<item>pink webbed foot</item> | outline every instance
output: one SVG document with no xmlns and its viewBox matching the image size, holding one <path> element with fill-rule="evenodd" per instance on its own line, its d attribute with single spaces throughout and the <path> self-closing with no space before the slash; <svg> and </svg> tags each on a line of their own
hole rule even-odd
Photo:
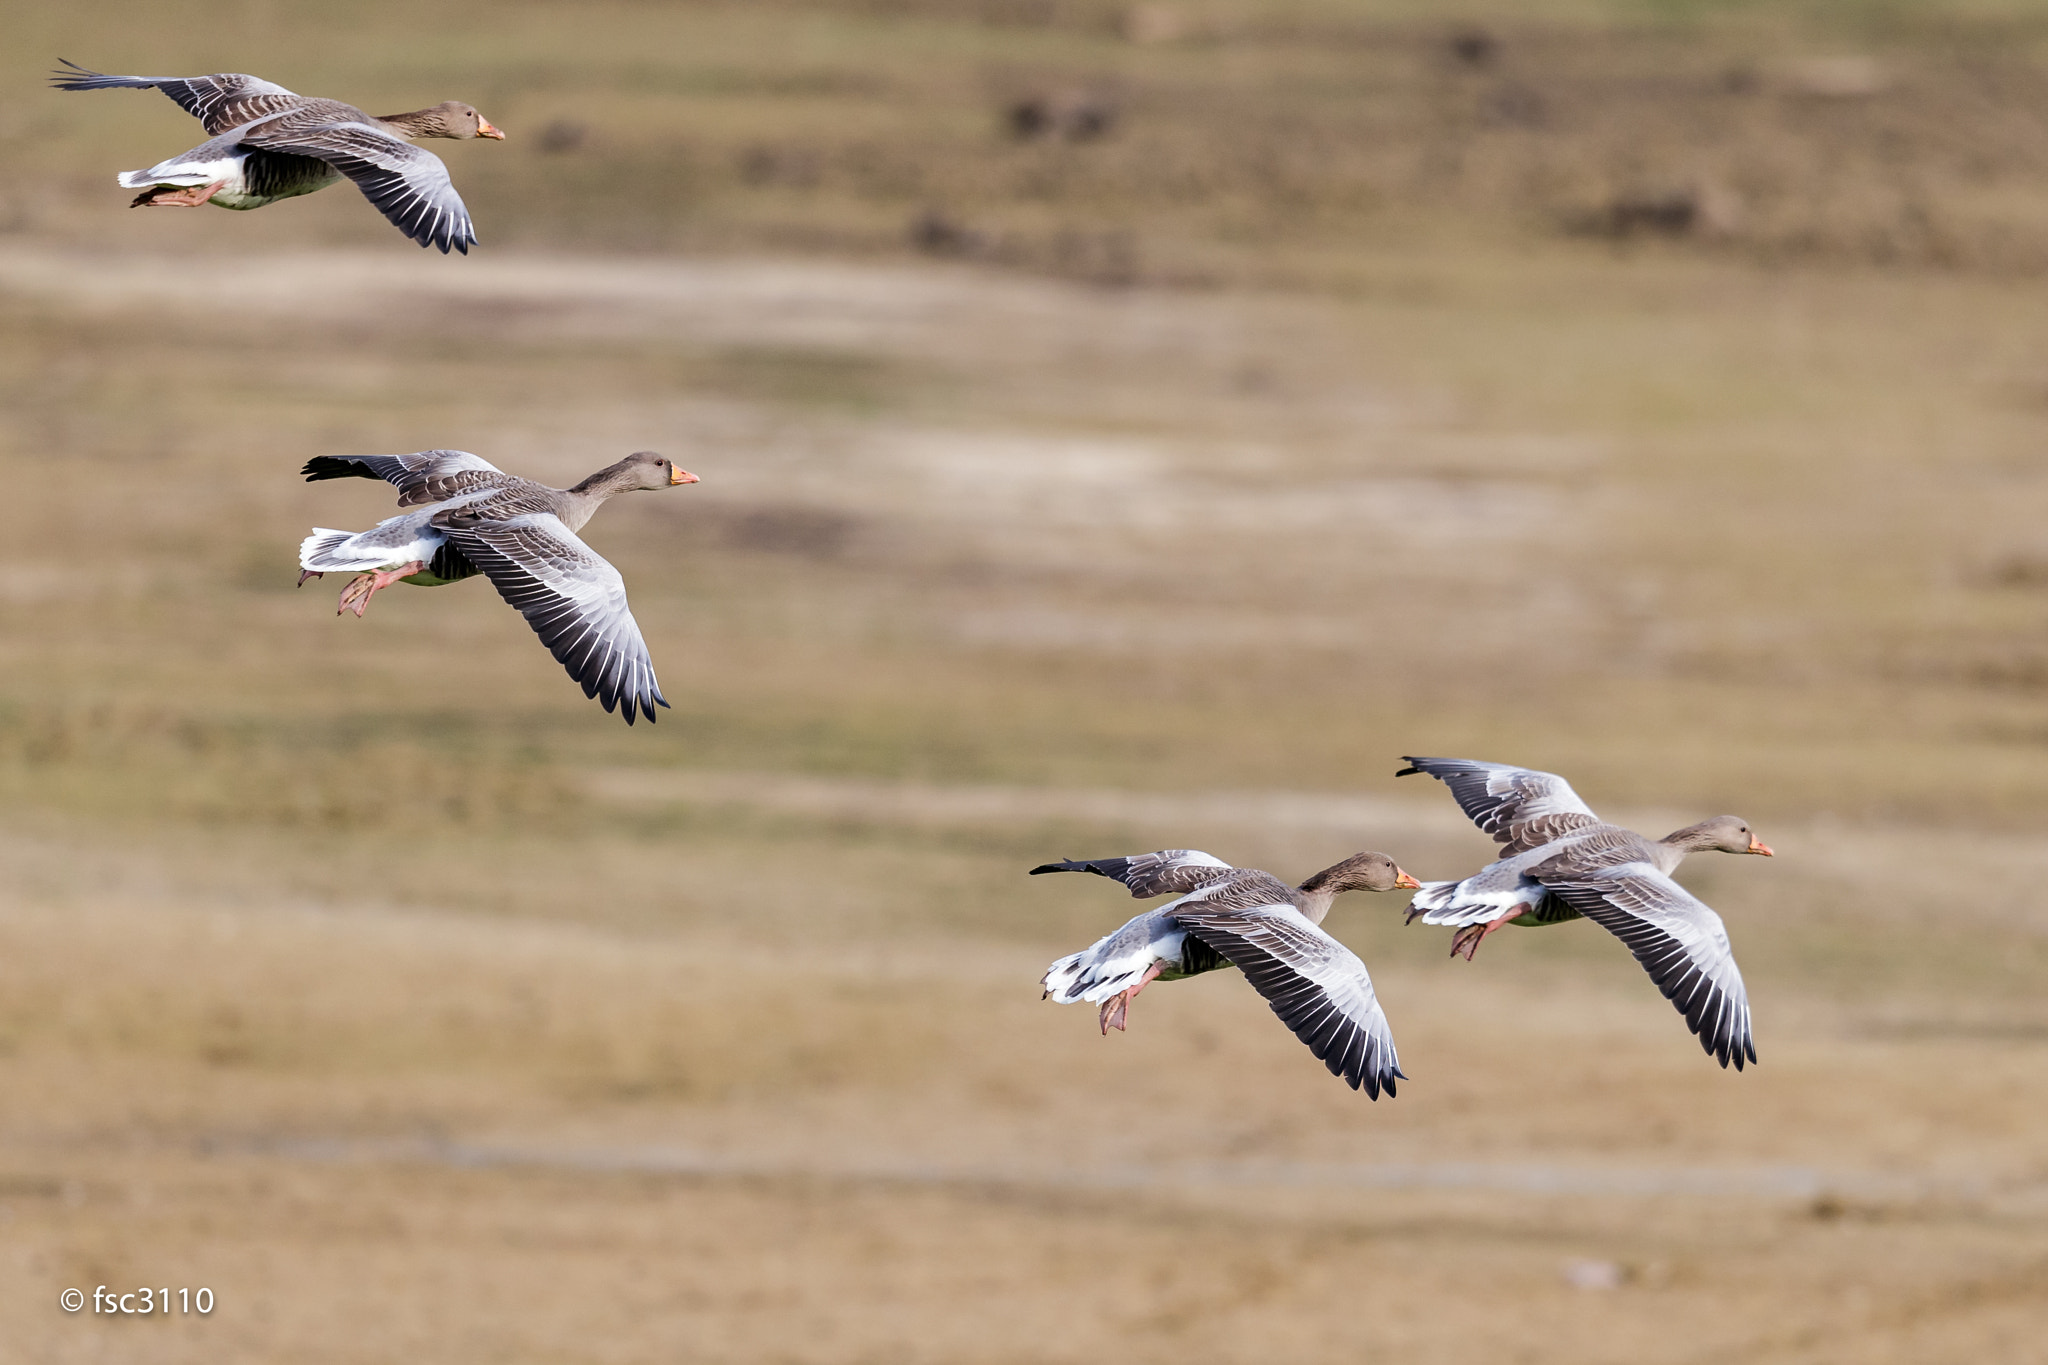
<svg viewBox="0 0 2048 1365">
<path fill-rule="evenodd" d="M 301 588 L 306 581 L 325 577 L 322 571 L 302 570 L 295 585 Z"/>
<path fill-rule="evenodd" d="M 370 598 L 377 589 L 377 574 L 367 572 L 356 575 L 343 590 L 338 600 L 337 616 L 353 610 L 359 619 L 364 615 Z"/>
<path fill-rule="evenodd" d="M 1506 925 L 1525 911 L 1519 907 L 1514 911 L 1491 922 L 1464 926 L 1454 934 L 1451 952 L 1454 957 L 1462 956 L 1468 962 L 1472 960 L 1479 946 L 1488 935 Z"/>
<path fill-rule="evenodd" d="M 1162 972 L 1164 963 L 1154 962 L 1147 969 L 1137 984 L 1104 1001 L 1099 1012 L 1099 1023 L 1104 1037 L 1112 1026 L 1120 1031 L 1126 1031 L 1129 1005 L 1144 988 Z"/>
<path fill-rule="evenodd" d="M 369 600 L 378 591 L 409 576 L 424 571 L 426 565 L 424 561 L 415 560 L 391 570 L 361 573 L 345 587 L 338 601 L 337 615 L 351 610 L 361 619 L 366 611 Z"/>
<path fill-rule="evenodd" d="M 183 187 L 155 186 L 138 195 L 131 203 L 131 207 L 197 207 L 205 204 L 227 184 L 225 180 L 201 186 Z"/>
</svg>

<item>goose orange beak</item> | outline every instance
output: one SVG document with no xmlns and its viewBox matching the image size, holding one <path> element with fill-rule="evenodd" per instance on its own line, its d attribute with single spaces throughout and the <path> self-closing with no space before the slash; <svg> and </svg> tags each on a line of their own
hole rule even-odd
<svg viewBox="0 0 2048 1365">
<path fill-rule="evenodd" d="M 1421 883 L 1411 875 L 1397 868 L 1397 876 L 1394 884 L 1397 888 L 1410 889 L 1420 889 Z"/>
<path fill-rule="evenodd" d="M 679 467 L 673 467 L 669 483 L 673 486 L 700 482 L 699 477 Z"/>
<path fill-rule="evenodd" d="M 499 140 L 504 140 L 505 134 L 485 119 L 479 116 L 477 133 L 477 137 Z"/>
<path fill-rule="evenodd" d="M 1772 848 L 1753 837 L 1747 852 L 1751 854 L 1765 856 L 1774 856 Z"/>
</svg>

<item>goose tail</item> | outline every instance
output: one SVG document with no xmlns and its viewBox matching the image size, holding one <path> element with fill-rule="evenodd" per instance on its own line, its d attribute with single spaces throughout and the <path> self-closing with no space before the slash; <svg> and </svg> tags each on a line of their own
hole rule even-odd
<svg viewBox="0 0 2048 1365">
<path fill-rule="evenodd" d="M 1087 969 L 1092 949 L 1063 957 L 1052 964 L 1042 979 L 1043 998 L 1062 1004 L 1076 1003 L 1084 999 L 1089 974 Z"/>
<path fill-rule="evenodd" d="M 1114 945 L 1099 943 L 1091 948 L 1055 961 L 1042 979 L 1044 998 L 1063 1004 L 1086 1002 L 1097 1004 L 1141 982 L 1146 972 L 1160 957 L 1155 944 Z"/>
<path fill-rule="evenodd" d="M 181 165 L 166 162 L 150 168 L 123 172 L 117 175 L 117 182 L 122 188 L 145 189 L 160 186 L 198 186 L 222 178 L 218 167 Z"/>
<path fill-rule="evenodd" d="M 368 554 L 358 551 L 351 553 L 347 547 L 357 533 L 327 528 L 315 528 L 300 546 L 299 559 L 302 569 L 314 572 L 340 572 L 379 568 L 391 558 L 388 553 L 373 551 Z"/>
<path fill-rule="evenodd" d="M 1450 906 L 1461 883 L 1457 881 L 1431 881 L 1423 883 L 1410 900 L 1403 923 L 1411 922 L 1427 913 L 1444 910 Z"/>
</svg>

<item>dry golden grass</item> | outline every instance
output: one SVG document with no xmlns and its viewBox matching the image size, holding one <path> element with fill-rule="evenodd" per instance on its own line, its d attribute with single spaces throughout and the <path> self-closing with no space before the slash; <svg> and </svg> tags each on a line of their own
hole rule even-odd
<svg viewBox="0 0 2048 1365">
<path fill-rule="evenodd" d="M 1091 280 L 1332 282 L 1369 268 L 1357 249 L 1460 235 L 1574 234 L 1627 241 L 1680 230 L 1727 254 L 1780 263 L 1852 261 L 2038 274 L 2048 201 L 2041 52 L 2048 21 L 2038 0 L 1837 0 L 1764 6 L 1699 0 L 1582 0 L 1450 7 L 1437 0 L 1226 0 L 1214 5 L 1085 0 L 830 0 L 594 6 L 442 4 L 430 15 L 384 0 L 335 7 L 280 0 L 244 11 L 235 28 L 241 62 L 293 87 L 330 90 L 376 112 L 458 93 L 512 132 L 509 142 L 449 152 L 487 244 L 899 253 L 920 221 L 929 247 Z M 8 206 L 13 231 L 62 232 L 101 242 L 125 238 L 111 171 L 182 149 L 183 115 L 149 95 L 109 93 L 54 100 L 29 79 L 30 53 L 63 51 L 86 65 L 209 69 L 219 61 L 215 31 L 157 6 L 116 0 L 85 15 L 36 4 L 9 7 L 25 77 L 0 99 L 0 144 L 40 188 Z M 234 231 L 384 247 L 387 229 L 335 194 L 292 207 L 293 227 L 149 228 L 211 241 Z M 1014 109 L 1030 103 L 1101 109 L 1102 136 L 1014 136 Z M 1146 11 L 1177 15 L 1170 41 L 1144 42 Z"/>
<path fill-rule="evenodd" d="M 870 886 L 945 857 L 870 848 L 865 857 L 780 861 L 779 892 L 748 904 L 762 923 L 590 928 L 350 904 L 251 904 L 191 871 L 7 913 L 8 1232 L 19 1258 L 10 1318 L 29 1359 L 111 1350 L 126 1359 L 390 1358 L 1081 1360 L 1111 1350 L 1140 1359 L 1342 1359 L 1381 1350 L 1427 1359 L 2034 1359 L 2048 1174 L 2039 1161 L 2042 1021 L 1923 987 L 1837 1001 L 1773 963 L 1770 933 L 1738 923 L 1765 1013 L 1765 1066 L 1738 1078 L 1710 1067 L 1610 953 L 1544 963 L 1510 942 L 1484 970 L 1441 962 L 1355 904 L 1341 927 L 1372 954 L 1416 1082 L 1372 1108 L 1325 1078 L 1236 981 L 1206 981 L 1149 996 L 1134 1033 L 1103 1043 L 1082 1015 L 1037 1005 L 1027 985 L 1044 954 L 952 926 L 834 941 L 841 876 Z M 74 1321 L 45 1304 L 61 1286 L 204 1279 L 221 1303 L 205 1324 Z M 775 849 L 738 831 L 662 851 L 680 881 L 711 894 L 740 881 L 724 860 Z M 31 885 L 81 853 L 46 842 L 13 852 L 10 871 Z M 1588 1293 L 1563 1278 L 1575 1259 L 1618 1265 L 1620 1288 Z"/>
<path fill-rule="evenodd" d="M 9 11 L 17 46 L 116 70 L 240 68 L 384 107 L 470 97 L 515 139 L 447 152 L 486 242 L 469 260 L 423 258 L 343 190 L 250 215 L 126 213 L 106 181 L 190 132 L 160 99 L 12 91 L 0 103 L 13 194 L 0 257 L 0 474 L 11 494 L 0 594 L 0 1358 L 25 1360 L 872 1361 L 1937 1362 L 2046 1360 L 2048 935 L 2043 402 L 2035 10 L 1557 7 L 1489 21 L 1498 56 L 1466 69 L 1435 5 L 1196 5 L 1139 22 L 1117 5 L 1019 3 L 395 8 L 248 5 L 232 62 L 154 9 Z M 1187 844 L 1292 876 L 1377 845 L 1423 876 L 1458 874 L 1486 855 L 1439 788 L 1390 778 L 1401 752 L 1473 753 L 1560 768 L 1597 807 L 1655 831 L 1725 808 L 1754 820 L 1777 860 L 1698 859 L 1685 878 L 1726 916 L 1756 1004 L 1761 1065 L 1718 1071 L 1613 941 L 1589 925 L 1497 936 L 1469 967 L 1387 898 L 1350 897 L 1330 923 L 1372 965 L 1413 1080 L 1376 1105 L 1333 1083 L 1234 976 L 1148 991 L 1123 1037 L 1035 999 L 1042 967 L 1131 910 L 1106 882 L 1020 875 L 1043 858 Z M 308 455 L 437 446 L 562 482 L 643 446 L 675 454 L 704 484 L 614 504 L 588 535 L 624 571 L 674 711 L 630 731 L 583 699 L 483 585 L 381 594 L 364 622 L 332 618 L 328 582 L 290 590 L 303 531 L 385 515 L 387 489 L 293 477 Z M 1618 202 L 1704 186 L 1738 195 L 1742 218 L 1667 240 L 1594 236 Z M 1004 101 L 1074 90 L 1114 96 L 1117 127 L 1094 143 L 1008 140 Z M 101 1284 L 213 1287 L 207 1321 L 67 1317 L 58 1292 Z M 1817 96 L 1808 57 L 1873 54 L 1883 91 Z M 906 228 L 935 208 L 965 260 L 922 259 Z M 542 153 L 539 132 L 574 116 L 588 157 Z"/>
</svg>

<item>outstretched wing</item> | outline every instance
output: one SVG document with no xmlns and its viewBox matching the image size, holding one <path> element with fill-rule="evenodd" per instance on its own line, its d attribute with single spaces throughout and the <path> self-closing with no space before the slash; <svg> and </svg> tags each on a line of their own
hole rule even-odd
<svg viewBox="0 0 2048 1365">
<path fill-rule="evenodd" d="M 241 139 L 249 147 L 321 159 L 349 178 L 392 223 L 421 246 L 465 252 L 477 240 L 467 211 L 441 159 L 381 127 L 353 120 L 335 122 L 312 110 L 295 116 L 287 114 L 249 130 Z"/>
<path fill-rule="evenodd" d="M 1129 887 L 1134 899 L 1170 894 L 1185 894 L 1215 882 L 1234 869 L 1228 864 L 1204 852 L 1189 850 L 1165 850 L 1138 855 L 1087 860 L 1069 860 L 1041 865 L 1031 870 L 1030 875 L 1068 871 L 1087 872 L 1117 880 Z"/>
<path fill-rule="evenodd" d="M 522 614 L 556 659 L 609 713 L 616 707 L 630 726 L 638 712 L 655 722 L 654 706 L 669 706 L 660 692 L 644 639 L 629 609 L 622 576 L 551 513 L 529 513 L 499 521 L 467 517 L 460 510 L 436 515 L 436 523 L 467 560 L 488 576 L 505 600 Z"/>
<path fill-rule="evenodd" d="M 246 74 L 224 73 L 188 78 L 123 76 L 96 73 L 63 59 L 67 71 L 53 72 L 51 80 L 56 89 L 76 91 L 118 88 L 156 88 L 200 120 L 209 134 L 218 135 L 252 120 L 290 108 L 303 98 L 286 88 Z"/>
<path fill-rule="evenodd" d="M 1554 896 L 1621 938 L 1663 993 L 1684 1016 L 1706 1052 L 1738 1070 L 1756 1060 L 1746 990 L 1720 916 L 1652 864 L 1636 860 L 1577 880 L 1545 882 Z"/>
<path fill-rule="evenodd" d="M 1422 773 L 1442 779 L 1469 818 L 1502 845 L 1504 857 L 1539 847 L 1577 828 L 1597 822 L 1597 817 L 1562 778 L 1549 773 L 1481 761 L 1407 756 L 1405 760 L 1410 766 L 1397 772 L 1397 777 Z"/>
<path fill-rule="evenodd" d="M 350 477 L 382 479 L 400 489 L 400 508 L 434 503 L 482 489 L 502 486 L 515 480 L 478 456 L 456 450 L 429 450 L 405 455 L 321 456 L 309 460 L 301 470 L 308 482 Z"/>
<path fill-rule="evenodd" d="M 1239 887 L 1228 887 L 1213 901 L 1198 894 L 1168 907 L 1172 916 L 1203 942 L 1239 967 L 1285 1025 L 1335 1074 L 1376 1100 L 1382 1091 L 1393 1097 L 1396 1079 L 1404 1079 L 1389 1028 L 1366 968 L 1358 957 L 1283 900 L 1252 906 L 1232 905 Z M 1266 890 L 1286 890 L 1275 882 Z"/>
</svg>

